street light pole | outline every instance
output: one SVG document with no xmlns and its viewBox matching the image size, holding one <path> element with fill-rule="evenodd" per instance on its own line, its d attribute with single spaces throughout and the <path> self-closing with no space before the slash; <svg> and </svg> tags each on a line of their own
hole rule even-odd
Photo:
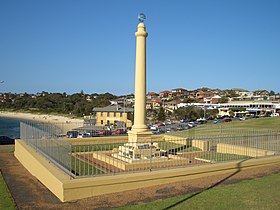
<svg viewBox="0 0 280 210">
<path fill-rule="evenodd" d="M 206 110 L 204 105 L 204 120 L 206 116 Z"/>
</svg>

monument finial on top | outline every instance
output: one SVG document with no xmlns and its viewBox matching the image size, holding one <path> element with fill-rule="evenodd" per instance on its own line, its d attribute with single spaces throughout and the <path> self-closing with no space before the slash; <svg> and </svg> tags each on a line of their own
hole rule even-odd
<svg viewBox="0 0 280 210">
<path fill-rule="evenodd" d="M 138 16 L 138 19 L 140 23 L 143 23 L 146 18 L 145 14 L 144 13 L 140 13 Z"/>
</svg>

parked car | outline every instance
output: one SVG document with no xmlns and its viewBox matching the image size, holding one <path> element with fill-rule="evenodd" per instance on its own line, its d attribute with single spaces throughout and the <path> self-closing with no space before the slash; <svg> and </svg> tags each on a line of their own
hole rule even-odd
<svg viewBox="0 0 280 210">
<path fill-rule="evenodd" d="M 269 116 L 274 117 L 279 117 L 279 113 L 273 113 Z"/>
<path fill-rule="evenodd" d="M 253 115 L 252 118 L 259 118 L 259 116 L 255 115 Z"/>
<path fill-rule="evenodd" d="M 218 117 L 216 118 L 221 120 L 225 118 L 224 116 L 216 116 Z"/>
<path fill-rule="evenodd" d="M 172 131 L 171 128 L 167 128 L 165 132 L 168 133 L 170 133 Z"/>
<path fill-rule="evenodd" d="M 231 122 L 232 120 L 233 119 L 227 118 L 226 118 L 221 122 Z"/>
<path fill-rule="evenodd" d="M 100 131 L 99 133 L 100 135 L 109 136 L 107 135 L 112 135 L 112 132 L 109 130 L 102 130 L 104 131 Z"/>
<path fill-rule="evenodd" d="M 216 119 L 212 116 L 211 116 L 206 119 L 208 120 L 212 120 Z"/>
<path fill-rule="evenodd" d="M 115 130 L 111 133 L 114 134 L 118 135 L 122 134 L 126 134 L 127 132 L 127 130 L 125 129 L 119 129 Z"/>
<path fill-rule="evenodd" d="M 162 123 L 164 125 L 171 125 L 173 123 L 171 121 L 167 121 Z"/>
<path fill-rule="evenodd" d="M 159 127 L 165 125 L 161 122 L 157 122 L 159 123 L 156 123 L 153 125 Z"/>
<path fill-rule="evenodd" d="M 84 138 L 85 137 L 83 133 L 78 133 L 77 138 Z"/>
<path fill-rule="evenodd" d="M 189 128 L 192 128 L 196 126 L 197 125 L 193 122 L 190 122 L 187 124 Z"/>
<path fill-rule="evenodd" d="M 222 121 L 218 119 L 215 119 L 215 121 L 214 119 L 212 123 L 215 124 L 220 123 Z"/>
<path fill-rule="evenodd" d="M 164 133 L 164 131 L 160 129 L 157 130 L 152 132 L 154 135 L 158 135 Z"/>
<path fill-rule="evenodd" d="M 77 138 L 77 137 L 79 133 L 78 131 L 68 131 L 66 135 L 68 138 Z"/>
<path fill-rule="evenodd" d="M 202 124 L 207 123 L 207 120 L 204 118 L 199 118 L 195 121 L 199 124 Z"/>
<path fill-rule="evenodd" d="M 189 119 L 183 119 L 181 120 L 180 121 L 180 122 L 185 123 L 192 121 Z"/>
<path fill-rule="evenodd" d="M 159 127 L 154 125 L 150 127 L 151 128 L 149 129 L 154 131 L 158 129 L 158 128 Z"/>
<path fill-rule="evenodd" d="M 11 137 L 4 136 L 0 136 L 0 145 L 15 144 L 15 139 L 9 138 Z"/>
<path fill-rule="evenodd" d="M 99 136 L 99 132 L 95 130 L 91 130 L 93 131 L 89 131 L 86 133 L 90 136 L 88 137 L 94 137 Z"/>
</svg>

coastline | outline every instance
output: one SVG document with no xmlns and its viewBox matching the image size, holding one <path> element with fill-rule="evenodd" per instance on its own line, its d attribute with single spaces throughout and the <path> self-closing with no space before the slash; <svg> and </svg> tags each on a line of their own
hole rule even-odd
<svg viewBox="0 0 280 210">
<path fill-rule="evenodd" d="M 0 111 L 0 118 L 7 118 L 11 119 L 24 120 L 42 123 L 48 123 L 53 124 L 58 127 L 63 128 L 64 133 L 65 132 L 72 129 L 76 127 L 80 127 L 80 126 L 83 122 L 83 120 L 81 119 L 76 119 L 63 116 L 56 115 L 40 114 L 34 114 L 28 113 L 16 112 Z"/>
</svg>

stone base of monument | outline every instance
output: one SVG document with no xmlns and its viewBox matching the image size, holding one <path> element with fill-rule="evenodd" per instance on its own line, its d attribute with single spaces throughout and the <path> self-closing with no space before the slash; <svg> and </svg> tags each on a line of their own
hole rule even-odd
<svg viewBox="0 0 280 210">
<path fill-rule="evenodd" d="M 103 162 L 103 167 L 107 164 L 109 169 L 112 166 L 117 168 L 122 171 L 135 171 L 151 169 L 166 168 L 170 167 L 181 166 L 189 164 L 189 160 L 186 158 L 178 156 L 180 155 L 167 154 L 167 152 L 159 149 L 157 143 L 136 143 L 138 144 L 131 143 L 127 143 L 123 146 L 119 146 L 119 148 L 114 150 L 109 153 L 104 153 L 96 152 L 92 152 L 93 158 Z"/>
</svg>

